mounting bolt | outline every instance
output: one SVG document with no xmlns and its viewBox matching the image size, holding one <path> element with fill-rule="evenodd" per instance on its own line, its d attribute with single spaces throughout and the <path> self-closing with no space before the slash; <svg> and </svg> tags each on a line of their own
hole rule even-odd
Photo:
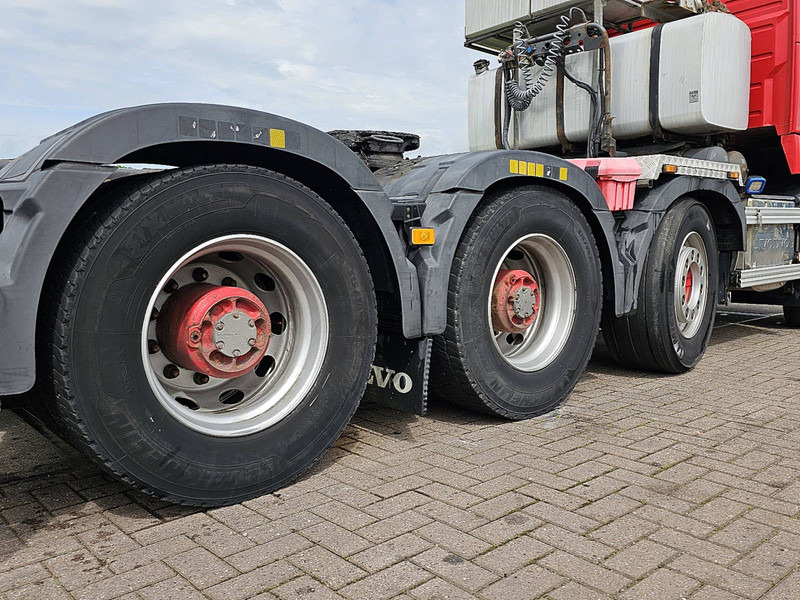
<svg viewBox="0 0 800 600">
<path fill-rule="evenodd" d="M 241 315 L 237 312 L 236 312 L 232 314 L 232 317 L 235 319 L 239 319 Z"/>
<path fill-rule="evenodd" d="M 220 341 L 216 343 L 216 348 L 221 350 L 222 349 L 224 348 L 224 342 L 222 341 Z"/>
<path fill-rule="evenodd" d="M 160 314 L 159 310 L 154 308 L 151 314 L 151 320 L 157 320 L 160 315 Z"/>
<path fill-rule="evenodd" d="M 248 340 L 248 344 L 251 346 L 255 346 L 256 342 L 255 338 L 252 338 Z"/>
<path fill-rule="evenodd" d="M 209 381 L 209 376 L 203 373 L 198 372 L 194 374 L 193 379 L 194 383 L 198 385 L 206 385 Z"/>
<path fill-rule="evenodd" d="M 193 270 L 192 275 L 193 279 L 197 282 L 201 282 L 208 279 L 208 272 L 204 268 L 198 267 Z"/>
<path fill-rule="evenodd" d="M 221 331 L 224 329 L 224 323 L 220 322 L 216 325 L 216 330 Z"/>
<path fill-rule="evenodd" d="M 169 364 L 164 367 L 163 372 L 164 376 L 169 379 L 174 379 L 180 375 L 180 370 L 175 364 Z"/>
<path fill-rule="evenodd" d="M 170 279 L 165 286 L 164 291 L 167 293 L 172 293 L 178 289 L 179 288 L 179 284 L 174 279 Z"/>
<path fill-rule="evenodd" d="M 157 341 L 150 339 L 152 340 L 148 340 L 148 350 L 150 354 L 154 354 L 159 352 L 160 351 L 160 347 Z"/>
</svg>

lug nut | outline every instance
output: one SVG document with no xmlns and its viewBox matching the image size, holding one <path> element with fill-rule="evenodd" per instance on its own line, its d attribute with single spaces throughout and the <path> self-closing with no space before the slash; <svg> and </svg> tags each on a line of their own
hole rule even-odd
<svg viewBox="0 0 800 600">
<path fill-rule="evenodd" d="M 179 284 L 174 279 L 170 279 L 163 290 L 167 293 L 172 293 L 178 289 L 179 288 Z"/>
<path fill-rule="evenodd" d="M 238 287 L 237 281 L 234 279 L 230 277 L 226 277 L 222 279 L 221 283 L 223 286 L 232 287 Z"/>
<path fill-rule="evenodd" d="M 216 325 L 216 330 L 220 331 L 224 329 L 224 323 L 220 322 Z"/>
<path fill-rule="evenodd" d="M 151 314 L 151 320 L 157 320 L 160 315 L 160 314 L 159 310 L 154 308 Z"/>
<path fill-rule="evenodd" d="M 155 354 L 159 352 L 160 351 L 160 347 L 157 341 L 150 339 L 152 340 L 148 340 L 148 349 L 150 354 Z"/>
<path fill-rule="evenodd" d="M 238 349 L 234 350 L 233 351 L 233 356 L 235 357 L 239 357 L 241 353 Z"/>
<path fill-rule="evenodd" d="M 236 312 L 237 313 L 233 313 L 233 315 L 232 315 L 234 319 L 239 319 L 240 317 L 240 313 Z"/>
<path fill-rule="evenodd" d="M 170 379 L 174 379 L 180 375 L 180 370 L 175 364 L 169 364 L 164 367 L 163 373 L 166 378 Z"/>
<path fill-rule="evenodd" d="M 209 376 L 203 373 L 198 372 L 194 374 L 193 379 L 194 383 L 198 385 L 206 385 L 209 381 Z"/>
<path fill-rule="evenodd" d="M 208 279 L 208 273 L 204 268 L 198 267 L 193 270 L 192 275 L 193 279 L 197 282 L 202 282 Z"/>
<path fill-rule="evenodd" d="M 252 338 L 248 340 L 248 344 L 251 346 L 255 346 L 256 342 L 255 338 Z"/>
<path fill-rule="evenodd" d="M 216 348 L 221 350 L 222 349 L 224 348 L 224 342 L 222 341 L 218 341 L 216 345 Z"/>
</svg>

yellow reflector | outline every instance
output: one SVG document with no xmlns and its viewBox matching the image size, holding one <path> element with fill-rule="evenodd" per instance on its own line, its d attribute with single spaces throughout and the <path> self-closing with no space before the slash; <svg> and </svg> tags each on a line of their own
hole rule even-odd
<svg viewBox="0 0 800 600">
<path fill-rule="evenodd" d="M 568 169 L 565 167 L 561 167 L 560 170 L 559 175 L 559 179 L 562 181 L 566 181 L 568 177 Z"/>
<path fill-rule="evenodd" d="M 677 165 L 667 164 L 666 163 L 663 167 L 663 172 L 669 174 L 674 174 L 678 172 L 678 168 Z"/>
<path fill-rule="evenodd" d="M 284 130 L 276 129 L 270 129 L 270 146 L 278 148 L 286 148 L 286 139 Z"/>
<path fill-rule="evenodd" d="M 509 164 L 510 166 L 510 173 L 513 174 L 518 174 L 519 170 L 518 166 L 519 164 L 517 160 L 515 160 L 511 159 Z"/>
<path fill-rule="evenodd" d="M 519 174 L 524 175 L 528 175 L 527 168 L 528 163 L 524 161 L 519 161 Z"/>
<path fill-rule="evenodd" d="M 539 177 L 543 177 L 544 175 L 544 165 L 542 164 L 537 163 L 535 166 L 535 176 Z"/>
<path fill-rule="evenodd" d="M 435 230 L 431 228 L 411 228 L 411 243 L 418 246 L 423 245 L 433 245 L 435 242 Z"/>
</svg>

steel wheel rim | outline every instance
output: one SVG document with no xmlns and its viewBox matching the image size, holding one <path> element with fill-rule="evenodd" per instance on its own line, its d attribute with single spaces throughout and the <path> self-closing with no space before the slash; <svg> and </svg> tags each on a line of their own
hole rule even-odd
<svg viewBox="0 0 800 600">
<path fill-rule="evenodd" d="M 507 248 L 492 275 L 487 308 L 488 326 L 495 347 L 502 358 L 515 369 L 525 372 L 539 371 L 550 365 L 564 348 L 574 326 L 577 307 L 577 287 L 572 263 L 561 245 L 549 235 L 536 233 L 522 237 Z M 492 287 L 500 269 L 522 269 L 533 275 L 540 289 L 540 312 L 533 324 L 523 334 L 511 334 L 495 331 L 492 326 Z M 517 337 L 511 342 L 511 335 L 522 336 L 521 340 Z"/>
<path fill-rule="evenodd" d="M 701 236 L 696 232 L 691 232 L 683 240 L 677 259 L 674 286 L 674 311 L 679 332 L 685 339 L 690 339 L 697 335 L 702 325 L 708 299 L 708 262 L 705 244 Z"/>
<path fill-rule="evenodd" d="M 306 263 L 294 252 L 279 242 L 257 235 L 242 234 L 219 237 L 198 245 L 173 264 L 159 282 L 149 301 L 141 331 L 141 348 L 143 365 L 150 388 L 164 409 L 182 424 L 204 434 L 222 437 L 243 436 L 261 431 L 283 420 L 305 397 L 320 373 L 328 344 L 330 324 L 323 292 L 316 277 Z M 265 357 L 256 369 L 233 379 L 211 379 L 201 386 L 193 381 L 193 373 L 182 370 L 178 378 L 168 379 L 162 369 L 170 360 L 160 352 L 151 353 L 149 341 L 155 339 L 155 321 L 151 317 L 168 296 L 164 290 L 171 279 L 184 286 L 191 282 L 191 274 L 198 266 L 207 269 L 210 283 L 220 284 L 223 277 L 234 277 L 238 287 L 244 288 L 259 297 L 273 315 L 280 314 L 285 325 L 281 333 L 272 337 Z M 274 284 L 273 289 L 265 289 L 256 284 L 256 274 L 266 275 Z M 239 391 L 243 395 L 238 402 L 226 404 L 240 396 L 230 391 Z M 274 359 L 273 365 L 263 362 L 268 356 Z"/>
</svg>

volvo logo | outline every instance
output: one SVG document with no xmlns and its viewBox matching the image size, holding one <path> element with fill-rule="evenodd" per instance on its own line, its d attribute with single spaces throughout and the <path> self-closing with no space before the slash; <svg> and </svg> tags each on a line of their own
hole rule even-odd
<svg viewBox="0 0 800 600">
<path fill-rule="evenodd" d="M 389 368 L 372 365 L 372 369 L 368 381 L 368 385 L 376 385 L 382 389 L 386 389 L 390 386 L 399 393 L 406 394 L 410 392 L 413 387 L 413 380 L 406 372 L 398 372 Z"/>
</svg>

